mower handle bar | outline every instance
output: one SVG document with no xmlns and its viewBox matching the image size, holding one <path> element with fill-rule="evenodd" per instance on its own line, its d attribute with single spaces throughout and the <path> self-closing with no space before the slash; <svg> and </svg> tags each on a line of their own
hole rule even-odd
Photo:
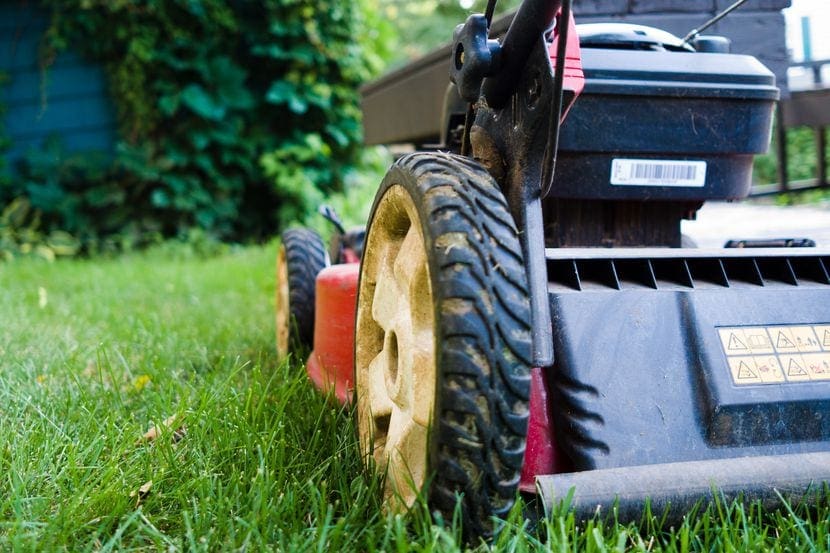
<svg viewBox="0 0 830 553">
<path fill-rule="evenodd" d="M 554 21 L 555 16 L 562 4 L 562 0 L 524 0 L 520 6 L 506 33 L 501 45 L 501 66 L 498 72 L 491 77 L 485 78 L 482 85 L 482 94 L 487 100 L 489 106 L 498 109 L 502 107 L 513 92 L 533 48 L 540 36 L 550 29 Z"/>
</svg>

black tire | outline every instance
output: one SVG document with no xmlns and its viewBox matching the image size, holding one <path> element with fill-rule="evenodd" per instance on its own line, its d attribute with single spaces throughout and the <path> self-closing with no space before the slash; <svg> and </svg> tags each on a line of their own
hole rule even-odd
<svg viewBox="0 0 830 553">
<path fill-rule="evenodd" d="M 355 347 L 358 424 L 362 452 L 371 456 L 378 470 L 388 469 L 376 450 L 389 447 L 381 434 L 389 420 L 372 414 L 372 395 L 380 384 L 370 388 L 371 363 L 387 351 L 377 338 L 382 324 L 372 319 L 379 275 L 381 242 L 386 234 L 404 226 L 385 205 L 403 191 L 411 200 L 418 215 L 410 218 L 412 227 L 420 223 L 426 256 L 434 325 L 435 393 L 426 453 L 429 476 L 425 493 L 430 508 L 440 511 L 445 520 L 452 520 L 458 494 L 463 494 L 461 510 L 465 538 L 489 537 L 493 532 L 492 516 L 504 518 L 514 504 L 524 456 L 529 408 L 531 340 L 527 277 L 516 228 L 499 187 L 484 168 L 464 157 L 438 153 L 416 153 L 400 158 L 388 172 L 376 196 L 369 223 L 359 285 Z M 395 343 L 395 379 L 402 362 L 398 361 L 398 337 L 391 333 Z M 421 390 L 414 375 L 415 390 Z"/>
<path fill-rule="evenodd" d="M 294 228 L 282 232 L 277 264 L 277 339 L 278 351 L 283 355 L 301 348 L 310 348 L 313 344 L 313 339 L 315 312 L 315 281 L 318 273 L 328 265 L 328 255 L 322 240 L 316 232 L 305 228 Z"/>
</svg>

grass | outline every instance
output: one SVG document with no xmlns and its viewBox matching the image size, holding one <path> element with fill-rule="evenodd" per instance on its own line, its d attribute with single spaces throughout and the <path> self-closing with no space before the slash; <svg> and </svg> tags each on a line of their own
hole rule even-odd
<svg viewBox="0 0 830 553">
<path fill-rule="evenodd" d="M 380 514 L 378 479 L 364 473 L 357 455 L 351 414 L 312 390 L 298 361 L 276 362 L 273 345 L 273 247 L 229 250 L 206 256 L 175 247 L 110 259 L 43 262 L 31 258 L 0 266 L 0 550 L 136 550 L 449 551 L 460 549 L 460 529 L 450 521 L 432 520 L 422 505 L 409 517 Z M 820 508 L 763 513 L 757 506 L 719 504 L 673 528 L 662 527 L 654 516 L 626 526 L 607 519 L 578 527 L 570 514 L 560 513 L 531 529 L 517 508 L 492 548 L 502 550 L 608 551 L 637 550 L 830 550 L 830 512 L 826 494 Z M 150 426 L 175 415 L 178 420 L 153 441 L 140 439 Z"/>
</svg>

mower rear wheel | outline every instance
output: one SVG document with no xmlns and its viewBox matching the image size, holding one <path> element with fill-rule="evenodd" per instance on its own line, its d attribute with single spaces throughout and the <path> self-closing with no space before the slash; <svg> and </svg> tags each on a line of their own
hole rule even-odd
<svg viewBox="0 0 830 553">
<path fill-rule="evenodd" d="M 453 155 L 419 153 L 403 157 L 389 170 L 377 194 L 367 232 L 358 291 L 355 345 L 355 373 L 359 443 L 368 463 L 385 476 L 384 505 L 398 512 L 413 505 L 420 494 L 448 520 L 452 519 L 458 494 L 462 494 L 463 527 L 467 537 L 486 536 L 492 531 L 492 515 L 504 517 L 514 503 L 523 461 L 528 414 L 531 341 L 527 280 L 516 228 L 497 185 L 485 170 L 468 159 Z"/>
<path fill-rule="evenodd" d="M 315 307 L 315 283 L 317 275 L 322 269 L 329 265 L 327 252 L 320 236 L 312 230 L 303 228 L 296 228 L 283 231 L 277 259 L 277 296 L 276 327 L 278 352 L 282 355 L 300 347 L 311 348 L 313 340 Z"/>
</svg>

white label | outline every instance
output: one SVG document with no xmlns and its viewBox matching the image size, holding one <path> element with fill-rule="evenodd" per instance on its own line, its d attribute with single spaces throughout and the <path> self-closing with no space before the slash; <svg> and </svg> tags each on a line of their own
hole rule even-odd
<svg viewBox="0 0 830 553">
<path fill-rule="evenodd" d="M 707 165 L 705 161 L 634 159 L 612 159 L 610 183 L 614 185 L 692 187 L 701 187 L 705 186 L 706 169 Z"/>
</svg>

